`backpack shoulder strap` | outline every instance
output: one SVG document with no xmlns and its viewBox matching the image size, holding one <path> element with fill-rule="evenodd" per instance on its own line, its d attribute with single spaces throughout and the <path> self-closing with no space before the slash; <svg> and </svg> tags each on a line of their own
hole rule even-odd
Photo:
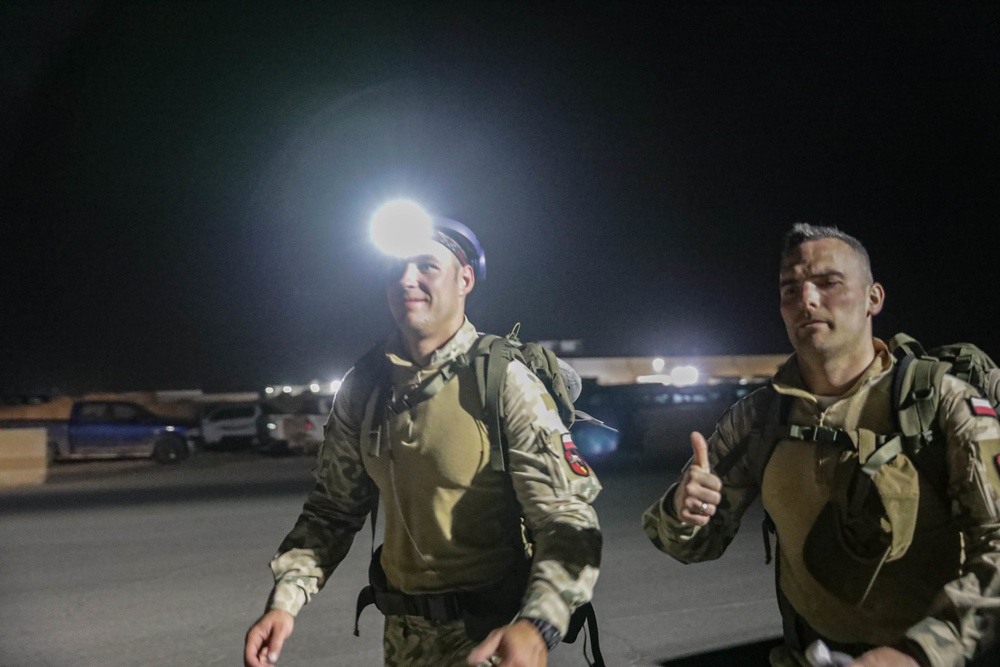
<svg viewBox="0 0 1000 667">
<path fill-rule="evenodd" d="M 507 339 L 493 335 L 482 335 L 470 350 L 469 356 L 474 369 L 486 418 L 490 442 L 490 464 L 492 469 L 499 471 L 507 471 L 508 455 L 501 425 L 502 411 L 501 398 L 508 365 L 517 357 L 516 347 Z"/>
<path fill-rule="evenodd" d="M 786 422 L 791 403 L 788 397 L 778 393 L 770 384 L 758 391 L 767 392 L 761 403 L 757 418 L 750 429 L 736 445 L 716 466 L 715 473 L 721 477 L 727 474 L 743 456 L 748 456 L 750 471 L 759 488 L 768 461 L 779 438 L 787 427 L 783 428 Z"/>
<path fill-rule="evenodd" d="M 949 370 L 950 364 L 932 359 L 907 356 L 898 361 L 893 380 L 892 403 L 895 407 L 899 430 L 908 439 L 920 436 L 928 442 L 933 439 L 933 432 L 936 428 L 936 419 L 943 377 Z"/>
<path fill-rule="evenodd" d="M 371 388 L 365 406 L 359 430 L 360 445 L 376 458 L 380 455 L 382 423 L 390 396 L 391 374 L 391 364 L 385 356 L 384 344 L 380 343 L 367 352 L 355 366 L 356 372 L 364 373 L 370 380 Z"/>
<path fill-rule="evenodd" d="M 947 464 L 945 458 L 945 448 L 936 421 L 943 377 L 949 370 L 950 364 L 930 358 L 917 358 L 911 355 L 901 357 L 896 365 L 893 383 L 891 400 L 896 412 L 897 425 L 902 438 L 902 447 L 917 469 L 943 498 L 947 498 Z"/>
</svg>

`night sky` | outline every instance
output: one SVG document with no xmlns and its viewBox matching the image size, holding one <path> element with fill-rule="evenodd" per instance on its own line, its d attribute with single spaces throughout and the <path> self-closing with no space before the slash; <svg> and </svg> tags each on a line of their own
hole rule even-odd
<svg viewBox="0 0 1000 667">
<path fill-rule="evenodd" d="M 864 240 L 888 297 L 875 333 L 908 332 L 931 344 L 970 339 L 1000 357 L 997 255 L 1000 185 L 1000 11 L 998 3 L 848 3 L 815 7 L 794 3 L 654 2 L 650 3 L 68 2 L 21 0 L 0 8 L 0 393 L 155 389 L 254 390 L 267 384 L 332 379 L 392 327 L 365 226 L 371 211 L 387 199 L 406 195 L 475 229 L 488 253 L 488 281 L 478 284 L 468 312 L 478 328 L 502 334 L 520 320 L 524 339 L 582 339 L 586 356 L 782 353 L 790 350 L 776 305 L 779 236 L 796 220 L 834 224 Z"/>
</svg>

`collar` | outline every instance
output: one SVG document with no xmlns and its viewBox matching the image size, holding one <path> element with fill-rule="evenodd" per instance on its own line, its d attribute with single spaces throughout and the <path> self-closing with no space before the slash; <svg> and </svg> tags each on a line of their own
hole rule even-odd
<svg viewBox="0 0 1000 667">
<path fill-rule="evenodd" d="M 462 325 L 454 335 L 433 353 L 428 363 L 424 368 L 437 368 L 447 363 L 469 350 L 480 335 L 466 316 Z M 386 356 L 393 365 L 411 368 L 417 368 L 416 364 L 408 358 L 408 353 L 400 333 L 396 329 L 387 341 L 385 349 Z"/>
<path fill-rule="evenodd" d="M 797 355 L 793 353 L 779 368 L 772 379 L 772 387 L 779 393 L 797 397 L 816 402 L 816 397 L 804 387 L 797 359 Z M 871 382 L 891 369 L 894 363 L 894 358 L 883 341 L 877 338 L 872 338 L 875 349 L 875 356 L 872 362 L 849 389 L 840 398 L 846 397 L 855 393 L 863 386 Z"/>
</svg>

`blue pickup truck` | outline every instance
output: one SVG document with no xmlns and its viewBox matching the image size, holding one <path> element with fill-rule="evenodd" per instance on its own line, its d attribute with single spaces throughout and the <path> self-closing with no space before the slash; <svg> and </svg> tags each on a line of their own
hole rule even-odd
<svg viewBox="0 0 1000 667">
<path fill-rule="evenodd" d="M 68 420 L 10 420 L 0 423 L 0 428 L 46 428 L 49 460 L 150 457 L 161 463 L 178 462 L 188 458 L 193 448 L 194 429 L 187 422 L 154 414 L 138 403 L 115 400 L 80 400 L 73 403 Z"/>
</svg>

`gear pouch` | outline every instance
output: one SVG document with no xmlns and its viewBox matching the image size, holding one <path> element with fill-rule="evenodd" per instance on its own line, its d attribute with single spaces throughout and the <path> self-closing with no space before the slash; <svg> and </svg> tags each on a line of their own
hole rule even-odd
<svg viewBox="0 0 1000 667">
<path fill-rule="evenodd" d="M 805 566 L 814 579 L 833 595 L 852 605 L 859 605 L 864 602 L 883 565 L 903 556 L 912 542 L 919 502 L 919 480 L 916 468 L 902 451 L 900 438 L 893 438 L 878 447 L 876 435 L 868 430 L 852 433 L 858 446 L 858 451 L 845 453 L 848 460 L 839 466 L 834 482 L 830 500 L 822 509 L 806 537 L 802 552 Z"/>
</svg>

